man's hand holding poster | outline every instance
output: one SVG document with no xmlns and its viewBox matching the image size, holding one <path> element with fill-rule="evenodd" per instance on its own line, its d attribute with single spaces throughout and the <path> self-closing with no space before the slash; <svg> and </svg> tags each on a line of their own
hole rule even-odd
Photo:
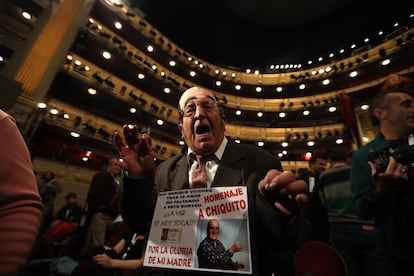
<svg viewBox="0 0 414 276">
<path fill-rule="evenodd" d="M 247 187 L 242 186 L 194 189 L 160 192 L 158 197 L 145 254 L 144 266 L 162 268 L 207 271 L 215 271 L 247 274 L 251 273 L 250 233 L 249 226 Z"/>
</svg>

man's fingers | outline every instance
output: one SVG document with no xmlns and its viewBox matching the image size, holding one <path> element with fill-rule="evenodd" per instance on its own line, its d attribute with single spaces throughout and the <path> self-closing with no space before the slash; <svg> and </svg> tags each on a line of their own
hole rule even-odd
<svg viewBox="0 0 414 276">
<path fill-rule="evenodd" d="M 115 131 L 113 135 L 113 141 L 115 145 L 118 150 L 118 152 L 120 152 L 121 154 L 122 148 L 126 145 L 123 142 L 122 138 L 118 131 Z"/>
<path fill-rule="evenodd" d="M 138 127 L 135 125 L 124 125 L 123 128 L 124 137 L 128 146 L 130 147 L 139 143 L 140 143 L 140 138 L 138 134 Z"/>
</svg>

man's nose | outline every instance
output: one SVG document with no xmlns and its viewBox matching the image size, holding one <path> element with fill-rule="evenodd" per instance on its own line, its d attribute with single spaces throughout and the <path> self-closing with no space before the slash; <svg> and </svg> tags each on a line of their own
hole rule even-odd
<svg viewBox="0 0 414 276">
<path fill-rule="evenodd" d="M 205 116 L 205 112 L 203 107 L 201 106 L 203 105 L 197 104 L 195 107 L 195 111 L 194 118 L 198 118 L 203 117 Z"/>
</svg>

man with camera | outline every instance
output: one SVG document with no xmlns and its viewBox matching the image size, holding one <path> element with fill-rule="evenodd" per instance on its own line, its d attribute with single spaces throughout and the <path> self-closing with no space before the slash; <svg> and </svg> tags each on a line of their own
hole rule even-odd
<svg viewBox="0 0 414 276">
<path fill-rule="evenodd" d="M 375 139 L 355 152 L 353 156 L 351 174 L 351 181 L 353 196 L 353 206 L 358 216 L 364 219 L 375 219 L 375 226 L 378 238 L 378 249 L 386 258 L 385 262 L 379 261 L 378 265 L 386 264 L 383 275 L 407 275 L 412 273 L 411 263 L 414 256 L 414 178 L 410 177 L 414 160 L 414 136 L 409 134 L 414 133 L 414 98 L 411 89 L 394 88 L 382 91 L 374 99 L 370 107 L 373 124 L 379 126 L 379 132 Z"/>
</svg>

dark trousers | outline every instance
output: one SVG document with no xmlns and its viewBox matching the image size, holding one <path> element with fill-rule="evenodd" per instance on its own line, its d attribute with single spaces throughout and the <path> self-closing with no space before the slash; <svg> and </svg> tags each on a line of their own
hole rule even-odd
<svg viewBox="0 0 414 276">
<path fill-rule="evenodd" d="M 378 276 L 387 275 L 386 271 L 388 270 L 386 258 L 379 253 L 377 246 L 377 237 L 376 230 L 371 226 L 352 223 L 331 223 L 330 232 L 330 244 L 340 251 L 344 258 L 348 266 L 350 276 L 368 276 L 373 275 Z"/>
</svg>

